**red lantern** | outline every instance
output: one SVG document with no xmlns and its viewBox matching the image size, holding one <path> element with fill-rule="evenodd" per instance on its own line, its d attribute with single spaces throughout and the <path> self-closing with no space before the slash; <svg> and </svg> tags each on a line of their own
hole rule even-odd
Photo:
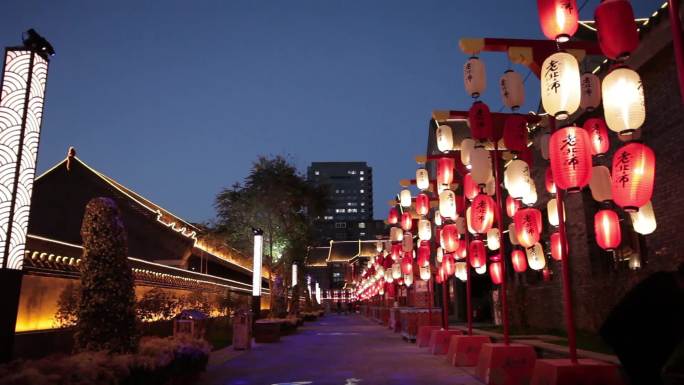
<svg viewBox="0 0 684 385">
<path fill-rule="evenodd" d="M 444 271 L 443 264 L 437 269 L 437 271 L 435 275 L 435 279 L 436 283 L 440 284 L 444 281 L 445 275 Z"/>
<path fill-rule="evenodd" d="M 527 121 L 525 117 L 519 114 L 508 115 L 505 121 L 503 136 L 504 144 L 508 150 L 517 152 L 525 150 L 527 148 L 528 136 Z"/>
<path fill-rule="evenodd" d="M 421 242 L 421 244 L 418 248 L 417 257 L 417 262 L 419 267 L 429 266 L 430 262 L 430 249 L 429 242 Z"/>
<path fill-rule="evenodd" d="M 474 240 L 470 242 L 469 249 L 469 260 L 470 264 L 473 268 L 477 268 L 486 265 L 486 252 L 484 242 L 480 240 Z"/>
<path fill-rule="evenodd" d="M 544 34 L 547 38 L 561 42 L 567 41 L 573 36 L 577 29 L 579 17 L 577 5 L 575 0 L 537 0 L 538 9 L 541 27 Z"/>
<path fill-rule="evenodd" d="M 521 249 L 516 249 L 512 251 L 511 256 L 512 264 L 515 272 L 521 273 L 526 271 L 528 266 L 527 263 L 527 259 L 525 254 Z"/>
<path fill-rule="evenodd" d="M 551 255 L 554 260 L 561 261 L 563 256 L 567 254 L 567 248 L 565 253 L 563 253 L 561 242 L 561 237 L 559 232 L 555 232 L 550 235 L 550 241 Z"/>
<path fill-rule="evenodd" d="M 454 175 L 454 169 L 455 163 L 453 158 L 443 157 L 438 159 L 437 170 L 437 182 L 441 185 L 449 185 L 452 183 Z"/>
<path fill-rule="evenodd" d="M 478 185 L 473 182 L 471 174 L 468 173 L 463 176 L 463 186 L 464 194 L 466 198 L 472 201 L 479 193 L 479 189 Z"/>
<path fill-rule="evenodd" d="M 449 276 L 455 273 L 455 263 L 453 254 L 449 253 L 450 254 L 445 254 L 443 259 L 442 266 L 443 269 L 446 276 Z"/>
<path fill-rule="evenodd" d="M 514 217 L 514 221 L 517 239 L 521 245 L 527 248 L 534 246 L 539 240 L 542 229 L 542 214 L 537 208 L 525 208 L 518 210 Z"/>
<path fill-rule="evenodd" d="M 492 134 L 492 127 L 493 123 L 490 111 L 487 105 L 481 101 L 474 102 L 469 111 L 468 118 L 468 122 L 473 138 L 480 140 L 487 140 Z"/>
<path fill-rule="evenodd" d="M 442 246 L 447 253 L 453 252 L 457 250 L 459 242 L 458 235 L 459 237 L 457 225 L 453 224 L 449 224 L 444 226 L 440 234 L 441 236 L 440 240 Z"/>
<path fill-rule="evenodd" d="M 429 212 L 430 204 L 430 200 L 426 193 L 421 193 L 417 195 L 415 202 L 416 211 L 418 215 L 425 216 Z"/>
<path fill-rule="evenodd" d="M 413 263 L 412 254 L 410 253 L 405 253 L 403 258 L 402 259 L 401 266 L 402 274 L 405 275 L 411 274 L 413 271 Z"/>
<path fill-rule="evenodd" d="M 625 58 L 638 47 L 639 41 L 637 26 L 632 8 L 628 0 L 603 0 L 597 7 L 595 13 L 595 19 L 599 44 L 602 51 L 606 57 L 616 60 Z"/>
<path fill-rule="evenodd" d="M 489 270 L 490 276 L 493 284 L 497 285 L 502 283 L 503 276 L 502 263 L 501 261 L 498 261 L 490 263 Z"/>
<path fill-rule="evenodd" d="M 548 167 L 546 171 L 545 178 L 545 185 L 546 189 L 549 193 L 554 194 L 556 193 L 556 186 L 553 179 L 553 175 L 552 171 L 550 167 Z"/>
<path fill-rule="evenodd" d="M 582 128 L 573 126 L 569 126 L 558 130 L 551 135 L 549 142 L 549 146 L 550 162 L 554 181 L 557 187 L 572 192 L 576 192 L 589 183 L 591 176 L 592 165 L 591 150 L 591 144 L 588 133 Z"/>
<path fill-rule="evenodd" d="M 410 213 L 408 212 L 404 212 L 401 217 L 401 225 L 402 229 L 406 231 L 410 231 L 412 227 L 412 221 L 413 221 Z"/>
<path fill-rule="evenodd" d="M 590 118 L 585 121 L 583 127 L 590 135 L 592 155 L 599 156 L 604 154 L 608 151 L 610 143 L 608 134 L 608 130 L 605 121 L 601 118 Z"/>
<path fill-rule="evenodd" d="M 471 211 L 471 226 L 478 234 L 485 234 L 492 226 L 494 218 L 494 214 L 495 202 L 491 197 L 485 194 L 478 194 L 472 202 Z"/>
<path fill-rule="evenodd" d="M 513 218 L 520 207 L 520 201 L 519 201 L 515 199 L 510 196 L 507 196 L 506 201 L 506 209 L 507 215 L 511 218 Z"/>
<path fill-rule="evenodd" d="M 652 150 L 646 145 L 639 143 L 630 143 L 617 150 L 613 157 L 612 172 L 612 180 L 611 189 L 614 202 L 625 210 L 631 212 L 638 211 L 638 208 L 648 203 L 652 196 L 655 171 L 655 156 Z"/>
<path fill-rule="evenodd" d="M 597 212 L 594 218 L 594 227 L 597 244 L 602 248 L 608 251 L 615 250 L 620 245 L 621 239 L 621 233 L 618 215 L 612 210 L 605 209 Z"/>
<path fill-rule="evenodd" d="M 467 249 L 467 245 L 465 241 L 459 241 L 457 249 L 454 253 L 455 258 L 460 260 L 466 258 L 468 250 Z"/>
<path fill-rule="evenodd" d="M 387 222 L 391 225 L 397 224 L 399 219 L 399 215 L 398 211 L 395 207 L 391 207 L 389 211 Z"/>
<path fill-rule="evenodd" d="M 401 258 L 401 254 L 403 250 L 402 245 L 401 243 L 397 243 L 392 245 L 391 250 L 391 256 L 393 261 L 397 261 Z"/>
</svg>

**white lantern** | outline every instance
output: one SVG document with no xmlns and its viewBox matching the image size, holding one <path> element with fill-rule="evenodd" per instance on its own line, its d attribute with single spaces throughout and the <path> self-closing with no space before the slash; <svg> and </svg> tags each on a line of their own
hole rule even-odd
<svg viewBox="0 0 684 385">
<path fill-rule="evenodd" d="M 541 135 L 540 135 L 538 140 L 539 146 L 539 150 L 541 154 L 543 159 L 548 160 L 549 160 L 549 148 L 550 134 L 546 133 L 545 133 Z"/>
<path fill-rule="evenodd" d="M 487 246 L 489 250 L 498 250 L 500 247 L 500 233 L 498 229 L 496 228 L 492 228 L 487 231 Z"/>
<path fill-rule="evenodd" d="M 471 175 L 473 182 L 479 185 L 482 184 L 486 184 L 492 177 L 492 164 L 489 151 L 482 147 L 476 147 L 471 154 Z"/>
<path fill-rule="evenodd" d="M 449 125 L 439 125 L 436 130 L 436 136 L 437 146 L 440 152 L 445 152 L 452 151 L 454 146 L 454 139 L 452 129 Z"/>
<path fill-rule="evenodd" d="M 425 190 L 429 189 L 430 183 L 429 178 L 429 174 L 427 170 L 423 168 L 420 168 L 416 170 L 416 184 L 417 188 L 421 190 Z"/>
<path fill-rule="evenodd" d="M 383 243 L 382 241 L 377 241 L 376 244 L 376 251 L 379 253 L 383 251 L 384 250 Z"/>
<path fill-rule="evenodd" d="M 580 75 L 578 63 L 574 56 L 566 52 L 558 52 L 551 55 L 543 62 L 541 70 L 541 94 L 542 104 L 546 112 L 560 120 L 565 120 L 579 108 L 581 95 L 580 86 Z"/>
<path fill-rule="evenodd" d="M 450 190 L 445 190 L 439 194 L 439 211 L 441 216 L 445 218 L 450 218 L 452 219 L 456 218 L 456 212 L 457 214 L 456 205 L 456 198 L 454 192 Z"/>
<path fill-rule="evenodd" d="M 441 226 L 443 223 L 442 217 L 438 209 L 434 213 L 434 224 L 437 226 Z"/>
<path fill-rule="evenodd" d="M 603 80 L 602 86 L 604 115 L 607 126 L 613 131 L 621 134 L 630 132 L 641 127 L 645 120 L 645 113 L 644 94 L 641 79 L 637 72 L 627 67 L 622 67 L 612 70 Z"/>
<path fill-rule="evenodd" d="M 464 166 L 469 169 L 471 168 L 471 155 L 474 149 L 476 144 L 474 140 L 470 138 L 465 138 L 461 143 L 460 147 L 460 151 L 461 161 Z"/>
<path fill-rule="evenodd" d="M 418 222 L 418 235 L 419 239 L 423 241 L 427 241 L 431 239 L 431 223 L 429 220 L 425 219 L 420 219 Z"/>
<path fill-rule="evenodd" d="M 391 227 L 390 230 L 390 238 L 391 242 L 402 242 L 403 240 L 403 230 L 399 227 Z"/>
<path fill-rule="evenodd" d="M 485 190 L 485 192 L 487 195 L 494 196 L 495 194 L 496 185 L 495 180 L 496 179 L 492 178 L 486 183 Z"/>
<path fill-rule="evenodd" d="M 466 221 L 468 232 L 474 235 L 478 233 L 472 228 L 471 221 L 471 207 L 468 207 L 466 210 Z"/>
<path fill-rule="evenodd" d="M 376 279 L 379 279 L 384 277 L 384 275 L 385 271 L 383 266 L 382 265 L 378 265 L 376 271 L 376 276 L 375 274 Z"/>
<path fill-rule="evenodd" d="M 593 199 L 599 202 L 603 202 L 612 200 L 612 191 L 611 187 L 612 181 L 609 168 L 601 165 L 593 167 L 589 185 Z"/>
<path fill-rule="evenodd" d="M 385 275 L 384 277 L 386 282 L 391 283 L 392 283 L 394 279 L 393 276 L 393 265 L 392 268 L 385 270 Z"/>
<path fill-rule="evenodd" d="M 401 278 L 402 273 L 401 271 L 401 267 L 400 263 L 396 262 L 392 264 L 392 277 L 393 279 L 397 279 Z"/>
<path fill-rule="evenodd" d="M 444 254 L 443 249 L 442 247 L 438 247 L 436 251 L 436 261 L 439 263 L 441 263 L 443 259 Z"/>
<path fill-rule="evenodd" d="M 530 206 L 534 205 L 537 201 L 538 197 L 536 187 L 533 180 L 531 178 L 530 181 L 530 189 L 529 193 L 523 196 L 522 199 L 523 204 Z"/>
<path fill-rule="evenodd" d="M 429 264 L 426 266 L 421 266 L 419 269 L 420 280 L 426 281 L 430 279 L 431 277 L 430 267 Z"/>
<path fill-rule="evenodd" d="M 531 189 L 530 172 L 529 166 L 524 160 L 516 159 L 510 162 L 504 173 L 504 185 L 512 198 L 522 198 L 529 194 Z"/>
<path fill-rule="evenodd" d="M 456 262 L 455 265 L 455 276 L 460 280 L 464 282 L 468 281 L 467 280 L 467 262 Z"/>
<path fill-rule="evenodd" d="M 413 274 L 408 274 L 403 276 L 404 278 L 404 284 L 408 287 L 410 287 L 413 283 Z"/>
<path fill-rule="evenodd" d="M 464 84 L 466 92 L 474 98 L 479 97 L 484 91 L 486 87 L 486 71 L 484 63 L 477 57 L 473 56 L 468 59 L 464 66 Z"/>
<path fill-rule="evenodd" d="M 411 232 L 405 232 L 403 236 L 402 245 L 402 250 L 405 252 L 411 252 L 413 249 L 413 237 Z"/>
<path fill-rule="evenodd" d="M 412 198 L 410 190 L 406 189 L 402 189 L 399 196 L 400 198 L 400 205 L 405 208 L 411 207 L 412 203 Z"/>
<path fill-rule="evenodd" d="M 543 269 L 546 265 L 546 261 L 543 250 L 542 245 L 538 242 L 533 245 L 533 246 L 526 249 L 527 258 L 529 267 L 534 270 L 539 270 Z"/>
<path fill-rule="evenodd" d="M 580 106 L 583 110 L 592 111 L 600 105 L 601 101 L 601 82 L 598 76 L 590 72 L 582 75 L 580 79 L 581 87 L 581 97 Z"/>
<path fill-rule="evenodd" d="M 519 245 L 519 241 L 518 241 L 515 228 L 515 224 L 514 223 L 510 223 L 508 227 L 508 233 L 509 239 L 512 245 Z"/>
<path fill-rule="evenodd" d="M 479 273 L 477 274 L 482 275 L 486 273 L 487 271 L 487 266 L 488 265 L 484 264 L 482 266 L 475 268 L 476 273 Z"/>
<path fill-rule="evenodd" d="M 630 214 L 634 230 L 638 233 L 645 235 L 653 233 L 656 229 L 657 225 L 651 201 L 650 201 L 645 205 L 640 207 L 637 212 L 631 212 Z"/>
<path fill-rule="evenodd" d="M 557 204 L 557 199 L 555 198 L 551 198 L 547 203 L 547 216 L 549 224 L 557 227 L 559 224 L 559 220 Z M 565 218 L 565 209 L 563 217 Z"/>
<path fill-rule="evenodd" d="M 507 107 L 514 111 L 518 110 L 524 103 L 525 97 L 525 92 L 523 79 L 520 74 L 512 70 L 507 70 L 501 78 L 500 81 L 500 91 L 503 103 Z"/>
<path fill-rule="evenodd" d="M 458 217 L 454 222 L 455 225 L 459 234 L 463 235 L 466 231 L 466 221 L 464 217 Z"/>
</svg>

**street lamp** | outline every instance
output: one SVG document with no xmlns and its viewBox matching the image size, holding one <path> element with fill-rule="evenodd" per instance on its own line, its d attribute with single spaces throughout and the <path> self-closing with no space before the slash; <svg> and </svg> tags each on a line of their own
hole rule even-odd
<svg viewBox="0 0 684 385">
<path fill-rule="evenodd" d="M 252 230 L 254 237 L 253 267 L 252 302 L 252 309 L 254 314 L 253 316 L 255 320 L 259 317 L 260 310 L 262 274 L 263 240 L 263 230 L 259 228 L 253 228 Z"/>
<path fill-rule="evenodd" d="M 0 195 L 0 294 L 0 357 L 0 363 L 11 359 L 15 326 L 22 278 L 22 271 L 31 199 L 43 111 L 44 97 L 50 55 L 54 54 L 53 47 L 32 29 L 23 34 L 23 45 L 18 47 L 8 47 L 5 51 L 4 71 L 2 75 L 0 105 L 0 151 L 3 155 L 0 159 L 0 169 L 3 176 L 0 181 L 0 188 L 4 193 Z"/>
</svg>

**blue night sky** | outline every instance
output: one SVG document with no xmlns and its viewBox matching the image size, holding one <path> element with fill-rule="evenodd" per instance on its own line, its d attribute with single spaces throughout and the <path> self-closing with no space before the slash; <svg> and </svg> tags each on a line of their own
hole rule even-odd
<svg viewBox="0 0 684 385">
<path fill-rule="evenodd" d="M 459 37 L 503 37 L 542 38 L 534 1 L 381 0 L 159 1 L 54 1 L 4 0 L 0 14 L 0 45 L 18 45 L 22 31 L 32 27 L 48 39 L 57 51 L 50 68 L 39 160 L 39 172 L 63 159 L 69 146 L 74 146 L 83 161 L 189 221 L 202 221 L 214 218 L 213 199 L 221 188 L 242 180 L 258 154 L 288 154 L 302 172 L 311 161 L 366 161 L 374 168 L 375 218 L 386 216 L 386 202 L 399 190 L 399 179 L 412 177 L 416 166 L 412 156 L 425 152 L 428 120 L 433 109 L 467 109 L 471 102 L 463 90 L 462 66 L 467 57 L 458 50 Z M 484 54 L 490 83 L 484 99 L 495 112 L 501 105 L 496 81 L 509 64 L 503 54 Z M 633 2 L 637 16 L 649 16 L 663 1 L 643 0 Z M 529 77 L 526 111 L 536 109 L 538 102 L 538 79 Z M 580 15 L 589 20 L 599 0 L 589 0 Z M 527 68 L 512 66 L 525 77 Z"/>
</svg>

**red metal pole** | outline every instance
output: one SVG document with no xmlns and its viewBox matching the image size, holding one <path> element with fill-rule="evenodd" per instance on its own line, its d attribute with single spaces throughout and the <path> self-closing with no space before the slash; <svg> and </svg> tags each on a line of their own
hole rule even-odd
<svg viewBox="0 0 684 385">
<path fill-rule="evenodd" d="M 472 335 L 472 307 L 471 274 L 471 268 L 469 265 L 467 257 L 466 260 L 466 291 L 467 313 L 467 323 L 468 335 Z M 469 233 L 466 228 L 464 235 L 465 246 L 466 250 L 469 250 L 469 242 L 470 240 Z M 466 203 L 464 213 L 467 209 L 467 198 L 465 198 Z"/>
<path fill-rule="evenodd" d="M 682 39 L 682 30 L 681 21 L 679 15 L 679 0 L 668 0 L 669 12 L 669 16 L 674 48 L 680 89 L 680 95 L 682 99 L 682 103 L 684 103 L 684 47 Z"/>
<path fill-rule="evenodd" d="M 442 286 L 443 296 L 442 294 L 443 300 L 443 307 L 442 311 L 443 317 L 443 329 L 447 330 L 449 329 L 448 320 L 448 292 L 447 294 L 448 286 L 448 277 L 445 277 Z"/>
<path fill-rule="evenodd" d="M 561 189 L 557 188 L 556 200 L 557 202 L 557 209 L 559 220 L 559 232 L 561 245 L 562 261 L 562 280 L 564 307 L 566 321 L 566 325 L 568 337 L 568 346 L 570 358 L 572 363 L 577 363 L 576 336 L 570 277 L 569 256 L 566 250 L 568 250 L 566 229 L 565 227 L 564 198 L 565 192 Z M 554 117 L 549 117 L 549 124 L 552 132 L 556 131 L 556 122 Z"/>
<path fill-rule="evenodd" d="M 501 298 L 502 310 L 503 335 L 504 339 L 504 344 L 508 345 L 510 343 L 509 334 L 508 306 L 507 295 L 507 282 L 505 254 L 505 242 L 500 242 L 499 255 L 502 268 Z M 496 218 L 500 236 L 500 238 L 503 233 L 502 195 L 500 171 L 500 163 L 499 156 L 498 141 L 495 141 L 494 154 L 494 165 L 495 187 L 495 191 L 497 203 L 496 208 Z"/>
</svg>

